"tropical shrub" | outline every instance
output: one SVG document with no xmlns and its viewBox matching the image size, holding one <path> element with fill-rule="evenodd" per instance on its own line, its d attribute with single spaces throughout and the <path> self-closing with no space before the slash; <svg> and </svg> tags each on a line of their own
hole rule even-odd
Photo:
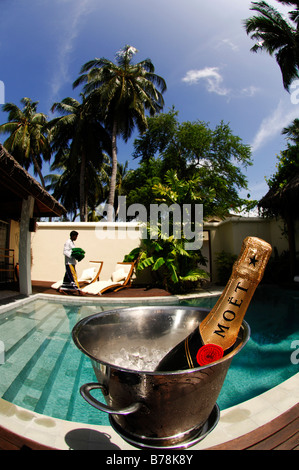
<svg viewBox="0 0 299 470">
<path fill-rule="evenodd" d="M 224 252 L 226 251 L 222 251 L 218 253 L 217 254 L 216 258 L 216 262 L 218 277 L 218 283 L 225 286 L 231 274 L 232 269 L 233 265 L 237 258 L 237 255 L 234 255 L 230 253 Z"/>
<path fill-rule="evenodd" d="M 158 226 L 159 235 L 157 240 L 150 237 L 143 239 L 141 245 L 133 250 L 125 257 L 124 261 L 136 261 L 136 267 L 137 273 L 146 269 L 150 269 L 153 280 L 153 286 L 161 287 L 172 293 L 184 293 L 192 290 L 197 287 L 200 282 L 208 278 L 208 273 L 204 270 L 198 267 L 199 264 L 206 265 L 206 260 L 202 255 L 200 250 L 194 251 L 186 251 L 184 247 L 186 240 L 183 238 L 177 239 L 172 235 L 168 237 L 164 236 Z M 148 235 L 150 235 L 150 229 L 148 226 Z"/>
</svg>

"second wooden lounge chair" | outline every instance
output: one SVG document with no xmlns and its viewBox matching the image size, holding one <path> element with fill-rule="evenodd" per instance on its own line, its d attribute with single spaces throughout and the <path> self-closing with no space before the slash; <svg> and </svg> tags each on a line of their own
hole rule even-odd
<svg viewBox="0 0 299 470">
<path fill-rule="evenodd" d="M 100 295 L 107 291 L 117 291 L 121 289 L 126 288 L 131 286 L 131 282 L 134 269 L 134 263 L 126 262 L 118 262 L 109 280 L 103 280 L 94 282 L 82 288 L 81 291 L 84 293 L 96 295 Z"/>
</svg>

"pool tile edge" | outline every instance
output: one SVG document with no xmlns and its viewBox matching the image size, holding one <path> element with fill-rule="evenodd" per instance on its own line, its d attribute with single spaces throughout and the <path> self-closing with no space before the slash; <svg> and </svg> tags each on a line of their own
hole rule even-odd
<svg viewBox="0 0 299 470">
<path fill-rule="evenodd" d="M 220 415 L 220 420 L 216 428 L 204 440 L 193 448 L 198 450 L 208 448 L 231 440 L 246 434 L 271 421 L 292 407 L 299 403 L 299 372 L 284 382 L 258 396 L 230 408 L 223 410 Z"/>
<path fill-rule="evenodd" d="M 28 439 L 62 450 L 70 449 L 72 442 L 80 448 L 93 449 L 100 441 L 107 444 L 106 449 L 116 446 L 122 450 L 137 450 L 128 444 L 109 426 L 98 426 L 66 421 L 38 414 L 17 406 L 0 398 L 0 426 Z M 230 440 L 245 434 L 272 420 L 299 402 L 299 372 L 286 381 L 266 392 L 252 399 L 222 411 L 218 425 L 203 441 L 194 446 L 191 450 L 205 449 Z M 55 298 L 61 300 L 61 296 L 41 294 L 35 294 L 29 297 L 11 302 L 10 308 L 23 305 L 36 299 Z M 163 301 L 161 297 L 148 299 L 140 298 L 135 301 L 151 300 Z M 0 308 L 0 314 L 8 309 L 8 304 Z M 79 298 L 70 298 L 70 302 L 78 302 Z M 112 298 L 108 298 L 104 301 L 111 303 Z M 129 301 L 124 298 L 117 300 Z M 168 302 L 170 298 L 163 298 Z M 102 296 L 98 298 L 103 302 Z M 81 299 L 86 301 L 86 297 Z M 215 295 L 215 292 L 209 294 Z M 94 301 L 93 297 L 90 301 Z"/>
<path fill-rule="evenodd" d="M 81 449 L 103 449 L 138 450 L 127 443 L 109 426 L 83 424 L 49 417 L 19 407 L 0 398 L 0 426 L 25 438 L 30 439 L 44 445 L 60 450 L 66 450 L 74 448 Z M 222 411 L 220 415 L 220 421 L 214 430 L 202 441 L 189 450 L 201 450 L 230 440 L 245 434 L 272 420 L 299 402 L 299 372 L 286 381 L 257 397 Z"/>
</svg>

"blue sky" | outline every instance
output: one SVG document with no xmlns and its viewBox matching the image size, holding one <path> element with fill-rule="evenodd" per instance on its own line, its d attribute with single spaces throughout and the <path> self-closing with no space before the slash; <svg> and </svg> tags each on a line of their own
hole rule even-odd
<svg viewBox="0 0 299 470">
<path fill-rule="evenodd" d="M 51 105 L 69 96 L 77 98 L 81 89 L 72 90 L 72 85 L 84 63 L 96 57 L 105 57 L 113 61 L 117 51 L 127 44 L 137 47 L 136 62 L 148 57 L 152 60 L 156 72 L 166 80 L 168 90 L 164 95 L 166 113 L 173 105 L 179 113 L 179 121 L 207 121 L 213 129 L 222 120 L 229 124 L 234 134 L 252 147 L 253 166 L 245 172 L 249 182 L 249 190 L 252 198 L 260 199 L 269 190 L 264 179 L 275 172 L 276 157 L 286 146 L 285 138 L 281 134 L 281 130 L 299 116 L 299 106 L 283 88 L 280 70 L 275 60 L 264 53 L 254 54 L 249 50 L 254 44 L 246 34 L 242 22 L 254 13 L 249 10 L 251 2 L 246 0 L 215 0 L 209 3 L 198 0 L 87 0 L 0 0 L 0 80 L 4 85 L 4 96 L 1 101 L 12 102 L 21 107 L 20 101 L 24 96 L 39 102 L 38 111 L 43 112 L 52 118 Z M 128 160 L 130 169 L 136 167 L 136 162 L 131 159 L 134 137 L 127 144 L 119 143 L 119 162 Z M 7 114 L 0 110 L 0 124 L 7 122 Z M 283 9 L 275 0 L 270 0 L 270 4 Z M 6 139 L 0 136 L 1 143 Z"/>
</svg>

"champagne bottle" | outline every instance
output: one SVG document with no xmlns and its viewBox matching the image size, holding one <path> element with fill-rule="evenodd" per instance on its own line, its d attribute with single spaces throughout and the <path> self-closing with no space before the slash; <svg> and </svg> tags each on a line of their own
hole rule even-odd
<svg viewBox="0 0 299 470">
<path fill-rule="evenodd" d="M 220 359 L 231 351 L 236 341 L 243 319 L 256 288 L 263 276 L 266 265 L 271 255 L 272 249 L 268 243 L 256 237 L 247 237 L 243 242 L 239 257 L 234 264 L 230 278 L 222 294 L 213 308 L 200 324 L 191 334 L 172 349 L 160 362 L 155 371 L 171 371 L 192 368 L 205 365 Z"/>
</svg>

